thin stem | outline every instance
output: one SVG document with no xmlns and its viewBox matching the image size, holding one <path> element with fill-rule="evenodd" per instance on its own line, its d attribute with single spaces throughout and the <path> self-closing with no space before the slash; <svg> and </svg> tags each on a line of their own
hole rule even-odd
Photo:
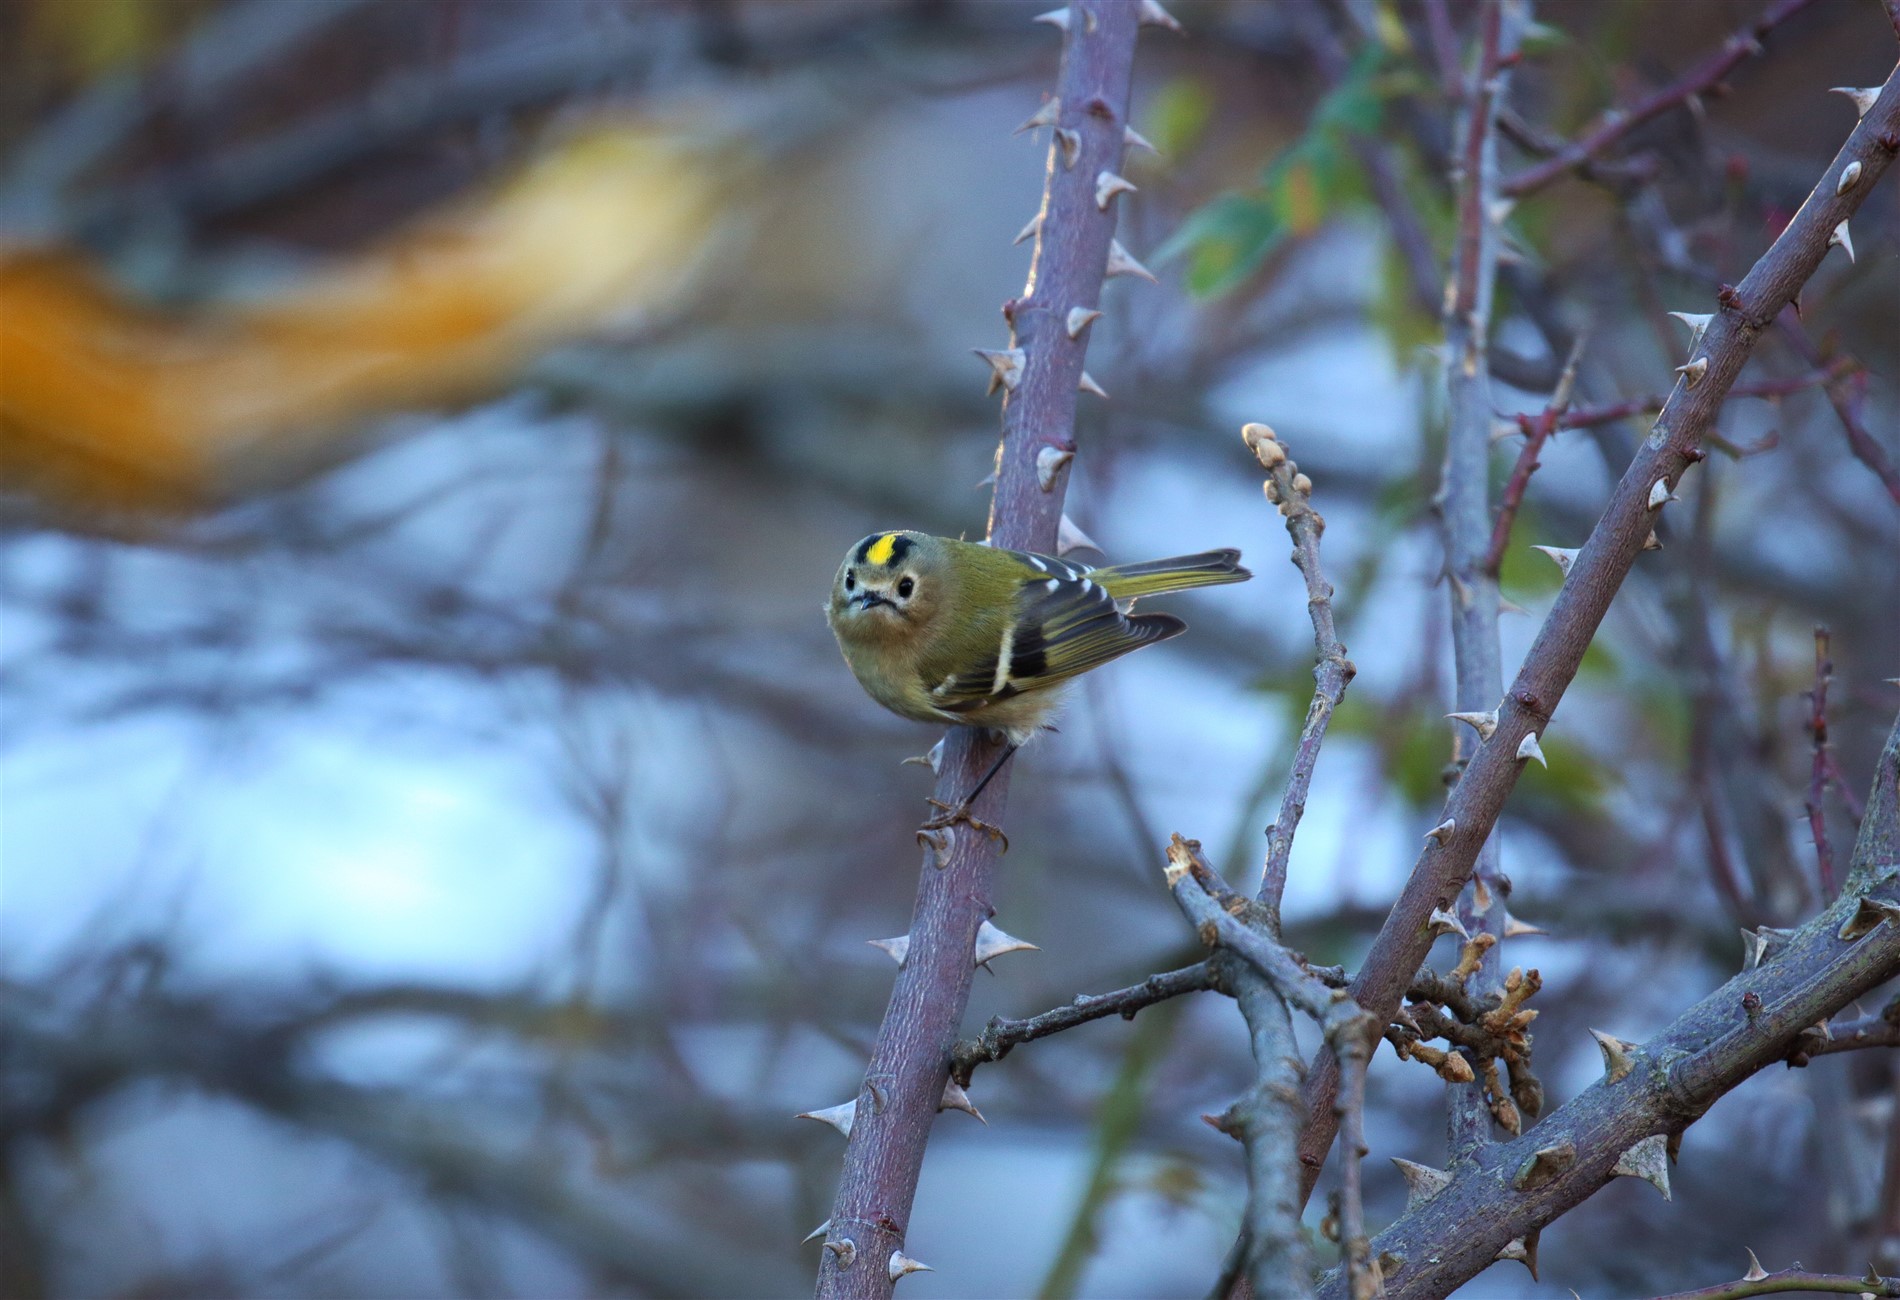
<svg viewBox="0 0 1900 1300">
<path fill-rule="evenodd" d="M 1337 634 L 1332 607 L 1333 588 L 1320 567 L 1319 544 L 1326 521 L 1310 504 L 1311 482 L 1299 469 L 1275 434 L 1264 425 L 1248 424 L 1242 434 L 1268 475 L 1267 496 L 1283 516 L 1293 543 L 1293 560 L 1304 578 L 1316 650 L 1315 687 L 1290 768 L 1278 816 L 1266 831 L 1268 848 L 1256 897 L 1269 911 L 1271 929 L 1277 934 L 1291 851 L 1329 722 L 1356 670 Z"/>
<path fill-rule="evenodd" d="M 951 1073 L 961 1086 L 968 1086 L 976 1066 L 1004 1059 L 1014 1048 L 1114 1014 L 1130 1020 L 1142 1009 L 1182 995 L 1220 988 L 1219 976 L 1205 961 L 1191 966 L 1151 976 L 1140 984 L 1097 995 L 1079 996 L 1071 1003 L 1025 1019 L 992 1018 L 978 1037 L 958 1043 L 951 1053 Z"/>
<path fill-rule="evenodd" d="M 1534 418 L 1519 416 L 1519 423 L 1526 440 L 1506 484 L 1483 562 L 1483 569 L 1494 580 L 1498 577 L 1514 520 L 1527 490 L 1530 478 L 1539 466 L 1539 456 L 1544 445 L 1560 425 L 1565 411 L 1569 406 L 1585 339 L 1580 333 L 1574 344 L 1556 389 L 1543 412 Z"/>
<path fill-rule="evenodd" d="M 1878 478 L 1896 502 L 1900 504 L 1900 470 L 1867 429 L 1861 417 L 1867 383 L 1865 371 L 1851 358 L 1839 358 L 1828 370 L 1829 381 L 1840 379 L 1841 383 L 1829 382 L 1825 390 L 1853 453 Z M 1819 366 L 1820 352 L 1791 307 L 1782 313 L 1776 323 L 1796 352 L 1811 365 Z M 1851 394 L 1844 391 L 1849 382 L 1854 386 Z"/>
</svg>

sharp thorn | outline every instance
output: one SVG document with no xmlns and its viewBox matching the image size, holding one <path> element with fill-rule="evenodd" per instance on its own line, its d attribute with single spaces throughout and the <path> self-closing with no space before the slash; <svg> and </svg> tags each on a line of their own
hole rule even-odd
<svg viewBox="0 0 1900 1300">
<path fill-rule="evenodd" d="M 1139 19 L 1141 25 L 1159 26 L 1178 34 L 1183 31 L 1181 24 L 1156 0 L 1141 0 Z"/>
<path fill-rule="evenodd" d="M 904 934 L 893 938 L 868 940 L 867 944 L 882 950 L 894 960 L 901 970 L 906 966 L 911 936 Z"/>
<path fill-rule="evenodd" d="M 1099 210 L 1106 211 L 1114 198 L 1123 193 L 1137 192 L 1138 187 L 1121 176 L 1108 170 L 1102 170 L 1097 176 L 1095 199 Z"/>
<path fill-rule="evenodd" d="M 1043 127 L 1055 125 L 1059 119 L 1061 108 L 1060 98 L 1051 98 L 1045 102 L 1012 133 L 1017 134 Z"/>
<path fill-rule="evenodd" d="M 1107 259 L 1105 275 L 1108 279 L 1120 276 L 1135 276 L 1145 280 L 1152 284 L 1158 284 L 1157 278 L 1144 266 L 1130 255 L 1117 240 L 1112 240 Z"/>
<path fill-rule="evenodd" d="M 821 1110 L 799 1113 L 794 1117 L 814 1120 L 831 1126 L 848 1139 L 852 1130 L 857 1102 L 855 1098 L 842 1104 Z"/>
<path fill-rule="evenodd" d="M 1008 934 L 986 919 L 979 927 L 973 950 L 973 965 L 981 967 L 998 957 L 1017 951 L 1039 951 L 1039 946 Z"/>
</svg>

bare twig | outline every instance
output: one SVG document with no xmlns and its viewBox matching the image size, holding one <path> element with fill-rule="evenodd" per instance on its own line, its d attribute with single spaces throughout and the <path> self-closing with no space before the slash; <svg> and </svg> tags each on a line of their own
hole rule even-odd
<svg viewBox="0 0 1900 1300">
<path fill-rule="evenodd" d="M 1627 110 L 1608 110 L 1580 140 L 1504 182 L 1503 193 L 1515 199 L 1532 193 L 1611 148 L 1640 125 L 1707 92 L 1744 61 L 1762 51 L 1762 40 L 1777 26 L 1809 6 L 1815 0 L 1777 0 L 1748 29 L 1729 38 L 1722 47 L 1676 81 L 1655 92 Z"/>
<path fill-rule="evenodd" d="M 1848 1021 L 1829 1022 L 1825 1036 L 1815 1035 L 1819 1041 L 1803 1047 L 1809 1057 L 1872 1048 L 1900 1048 L 1900 1022 L 1885 1014 L 1875 1017 L 1863 1017 Z"/>
<path fill-rule="evenodd" d="M 1098 176 L 1120 170 L 1139 13 L 1136 5 L 1075 3 L 1067 7 L 1058 91 L 1060 107 L 1025 296 L 1007 303 L 1014 379 L 1006 388 L 989 536 L 997 546 L 1053 552 L 1073 455 L 1075 406 L 1089 331 L 1065 328 L 1072 310 L 1097 308 L 1113 242 L 1115 203 L 1097 200 Z M 885 1300 L 895 1284 L 887 1263 L 903 1246 L 928 1136 L 949 1073 L 950 1055 L 969 994 L 975 936 L 989 913 L 999 847 L 992 837 L 960 824 L 935 833 L 921 870 L 907 958 L 896 981 L 857 1102 L 818 1281 L 818 1295 L 837 1300 Z M 950 806 L 963 799 L 993 762 L 998 747 L 975 728 L 953 728 L 946 738 L 935 798 Z M 968 811 L 988 824 L 1000 822 L 1010 774 L 1006 767 Z"/>
<path fill-rule="evenodd" d="M 1277 507 L 1293 540 L 1293 560 L 1304 578 L 1316 649 L 1315 690 L 1298 740 L 1277 819 L 1267 830 L 1268 849 L 1256 898 L 1268 909 L 1276 935 L 1292 845 L 1330 718 L 1356 671 L 1336 633 L 1331 602 L 1334 590 L 1321 571 L 1318 547 L 1326 521 L 1310 504 L 1311 483 L 1287 454 L 1277 435 L 1264 424 L 1247 424 L 1241 434 L 1269 476 L 1265 485 L 1268 501 Z"/>
<path fill-rule="evenodd" d="M 1539 456 L 1545 443 L 1560 425 L 1570 402 L 1585 339 L 1580 334 L 1572 349 L 1557 387 L 1542 413 L 1535 417 L 1518 416 L 1519 426 L 1526 439 L 1505 486 L 1483 563 L 1484 570 L 1495 580 L 1500 572 L 1511 529 L 1532 475 L 1539 466 Z"/>
<path fill-rule="evenodd" d="M 1680 383 L 1613 493 L 1600 519 L 1576 559 L 1499 712 L 1497 729 L 1467 766 L 1444 811 L 1454 827 L 1443 842 L 1429 841 L 1352 984 L 1357 1000 L 1382 1021 L 1392 1014 L 1432 940 L 1426 918 L 1456 898 L 1523 767 L 1530 738 L 1547 727 L 1588 646 L 1679 478 L 1703 453 L 1698 446 L 1759 336 L 1826 256 L 1834 230 L 1850 217 L 1894 159 L 1885 139 L 1900 139 L 1900 76 L 1890 78 L 1800 209 L 1738 287 L 1723 287 L 1698 353 L 1708 364 L 1694 388 Z M 1300 1150 L 1309 1170 L 1321 1162 L 1334 1134 L 1333 1105 L 1339 1066 L 1324 1051 L 1308 1078 L 1309 1119 Z M 1842 188 L 1837 182 L 1850 161 L 1861 165 L 1858 183 Z"/>
<path fill-rule="evenodd" d="M 1856 367 L 1851 361 L 1841 360 L 1826 368 L 1813 370 L 1783 379 L 1762 380 L 1735 384 L 1727 395 L 1731 398 L 1754 397 L 1772 398 L 1785 396 L 1811 388 L 1825 385 Z M 1602 405 L 1573 408 L 1561 417 L 1557 427 L 1565 430 L 1596 426 L 1660 410 L 1668 400 L 1665 394 L 1651 394 Z"/>
<path fill-rule="evenodd" d="M 1218 975 L 1208 963 L 1203 963 L 1152 976 L 1136 985 L 1102 994 L 1077 996 L 1071 1003 L 1026 1019 L 992 1018 L 978 1037 L 960 1042 L 951 1053 L 951 1075 L 962 1086 L 968 1086 L 976 1066 L 1001 1060 L 1016 1047 L 1114 1014 L 1129 1020 L 1144 1008 L 1182 995 L 1221 987 Z"/>
<path fill-rule="evenodd" d="M 1867 382 L 1865 371 L 1851 358 L 1838 358 L 1827 370 L 1829 380 L 1826 392 L 1854 455 L 1876 475 L 1896 502 L 1900 504 L 1900 469 L 1866 427 L 1861 417 Z M 1791 306 L 1778 317 L 1777 324 L 1796 352 L 1812 366 L 1820 366 L 1820 352 Z M 1854 387 L 1851 393 L 1843 391 L 1850 384 Z"/>
</svg>

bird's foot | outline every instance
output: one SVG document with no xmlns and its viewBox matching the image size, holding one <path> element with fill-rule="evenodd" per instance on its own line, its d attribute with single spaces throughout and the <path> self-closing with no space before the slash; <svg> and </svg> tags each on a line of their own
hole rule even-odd
<svg viewBox="0 0 1900 1300">
<path fill-rule="evenodd" d="M 926 831 L 946 829 L 958 823 L 966 824 L 996 840 L 1000 841 L 1004 852 L 1008 852 L 1009 844 L 1008 837 L 1000 828 L 975 818 L 970 812 L 968 800 L 952 805 L 932 798 L 925 801 L 940 811 L 938 815 L 925 822 L 918 832 L 919 839 L 923 840 Z"/>
</svg>

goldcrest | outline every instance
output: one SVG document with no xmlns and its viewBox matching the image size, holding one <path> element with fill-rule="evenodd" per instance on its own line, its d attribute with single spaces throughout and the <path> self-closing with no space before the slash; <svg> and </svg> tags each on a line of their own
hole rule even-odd
<svg viewBox="0 0 1900 1300">
<path fill-rule="evenodd" d="M 1251 575 L 1231 548 L 1151 562 L 1096 568 L 1061 559 L 907 531 L 872 533 L 850 549 L 837 573 L 827 607 L 827 618 L 853 675 L 875 701 L 900 716 L 918 721 L 987 727 L 1008 736 L 1012 752 L 1054 717 L 1067 684 L 1081 674 L 1148 644 L 1180 635 L 1187 624 L 1169 613 L 1129 613 L 1134 598 L 1182 589 L 1246 581 Z"/>
</svg>

